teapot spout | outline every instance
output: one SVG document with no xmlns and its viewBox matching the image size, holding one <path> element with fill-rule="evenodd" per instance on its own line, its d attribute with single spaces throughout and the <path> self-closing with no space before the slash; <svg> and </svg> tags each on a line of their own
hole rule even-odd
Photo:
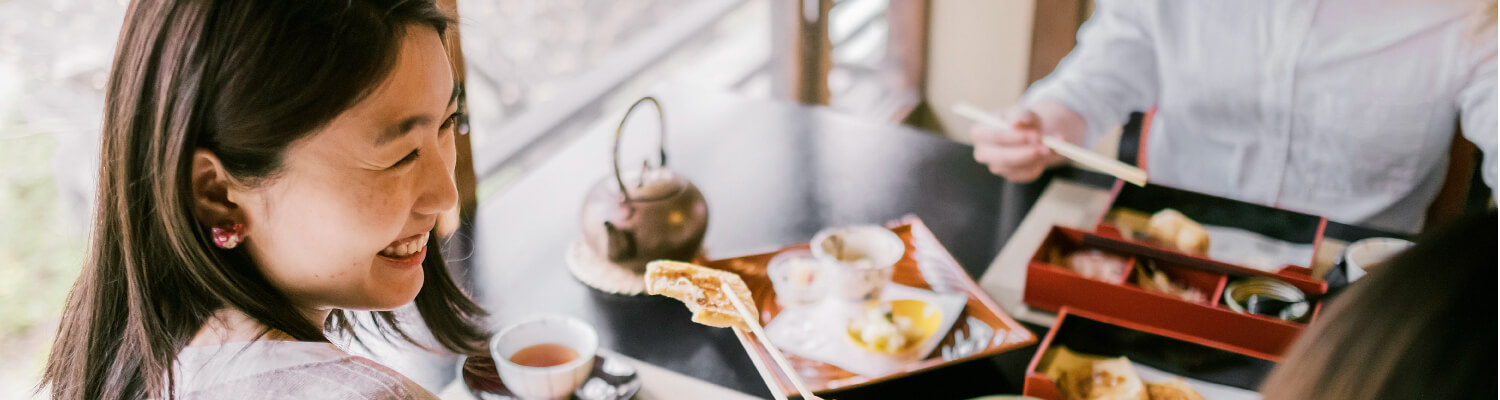
<svg viewBox="0 0 1500 400">
<path fill-rule="evenodd" d="M 607 244 L 607 252 L 608 258 L 612 261 L 618 262 L 635 257 L 636 253 L 636 244 L 632 231 L 618 228 L 611 222 L 605 220 L 604 224 L 606 232 Z"/>
</svg>

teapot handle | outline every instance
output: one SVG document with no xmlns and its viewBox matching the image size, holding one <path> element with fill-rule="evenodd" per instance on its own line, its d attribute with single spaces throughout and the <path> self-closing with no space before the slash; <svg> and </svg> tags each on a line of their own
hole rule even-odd
<svg viewBox="0 0 1500 400">
<path fill-rule="evenodd" d="M 660 165 L 665 166 L 667 161 L 666 157 L 665 148 L 666 129 L 663 109 L 659 101 L 652 96 L 645 96 L 632 104 L 623 117 L 615 132 L 614 138 L 613 155 L 613 160 L 614 172 L 624 203 L 628 203 L 631 201 L 623 179 L 619 161 L 620 157 L 620 152 L 621 136 L 624 126 L 632 112 L 640 105 L 648 101 L 654 105 L 657 111 L 659 122 L 660 144 L 659 150 L 660 158 Z"/>
</svg>

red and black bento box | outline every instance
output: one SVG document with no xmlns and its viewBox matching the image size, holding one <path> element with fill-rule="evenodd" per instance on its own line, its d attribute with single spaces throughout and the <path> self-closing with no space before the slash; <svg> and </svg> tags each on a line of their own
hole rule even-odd
<svg viewBox="0 0 1500 400">
<path fill-rule="evenodd" d="M 1060 386 L 1045 373 L 1050 363 L 1059 358 L 1057 349 L 1099 357 L 1127 357 L 1134 366 L 1142 380 L 1149 383 L 1158 383 L 1169 377 L 1179 377 L 1191 380 L 1190 386 L 1207 398 L 1240 397 L 1259 397 L 1255 393 L 1274 366 L 1275 361 L 1251 350 L 1163 328 L 1064 307 L 1060 312 L 1055 323 L 1040 343 L 1038 351 L 1028 366 L 1023 391 L 1024 395 L 1047 400 L 1063 399 Z"/>
<path fill-rule="evenodd" d="M 1278 360 L 1309 322 L 1316 318 L 1321 305 L 1318 301 L 1328 290 L 1327 283 L 1313 278 L 1307 266 L 1293 265 L 1267 270 L 1212 259 L 1203 254 L 1190 254 L 1152 241 L 1121 233 L 1115 222 L 1106 218 L 1095 233 L 1054 226 L 1029 262 L 1023 299 L 1030 307 L 1055 312 L 1067 307 L 1149 326 L 1157 327 L 1237 347 L 1265 359 Z M 1315 249 L 1321 238 L 1326 219 L 1176 189 L 1148 186 L 1144 188 L 1117 188 L 1111 211 L 1151 213 L 1170 207 L 1205 225 L 1229 226 L 1287 243 Z M 1266 315 L 1237 312 L 1224 301 L 1225 288 L 1233 282 L 1253 278 L 1268 278 L 1288 284 L 1310 300 L 1305 317 L 1289 321 Z M 1117 275 L 1088 277 L 1064 264 L 1062 256 L 1083 251 L 1097 252 L 1124 261 Z M 1176 296 L 1144 288 L 1152 285 L 1148 271 L 1164 275 L 1174 284 L 1197 292 L 1196 296 Z M 1238 214 L 1244 221 L 1231 217 Z"/>
</svg>

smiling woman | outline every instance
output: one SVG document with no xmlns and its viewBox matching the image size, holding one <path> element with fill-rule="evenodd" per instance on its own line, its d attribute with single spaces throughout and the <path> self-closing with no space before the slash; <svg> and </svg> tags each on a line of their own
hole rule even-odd
<svg viewBox="0 0 1500 400">
<path fill-rule="evenodd" d="M 413 302 L 438 344 L 460 354 L 480 354 L 485 332 L 477 325 L 484 312 L 451 281 L 432 232 L 439 215 L 455 206 L 457 195 L 453 179 L 457 90 L 441 37 L 450 22 L 429 0 L 397 0 L 216 2 L 205 0 L 136 0 L 129 8 L 109 82 L 104 121 L 99 188 L 87 261 L 70 295 L 41 387 L 57 399 L 178 398 L 432 398 L 431 394 L 374 361 L 350 356 L 327 343 L 329 331 L 355 335 L 353 312 L 375 311 L 375 331 L 409 339 L 388 310 Z"/>
</svg>

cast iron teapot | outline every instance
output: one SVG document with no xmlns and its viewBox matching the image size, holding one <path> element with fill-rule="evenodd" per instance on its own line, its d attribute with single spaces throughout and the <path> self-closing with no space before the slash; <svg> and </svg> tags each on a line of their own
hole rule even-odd
<svg viewBox="0 0 1500 400">
<path fill-rule="evenodd" d="M 614 175 L 602 178 L 588 193 L 582 211 L 582 225 L 586 243 L 592 251 L 616 264 L 637 272 L 643 272 L 646 262 L 659 259 L 689 261 L 697 254 L 705 234 L 707 225 L 707 203 L 695 185 L 668 168 L 665 147 L 666 129 L 662 106 L 655 98 L 648 96 L 635 102 L 626 112 L 615 132 L 613 151 Z M 660 123 L 660 162 L 656 167 L 644 161 L 640 169 L 622 172 L 620 165 L 621 132 L 631 113 L 640 105 L 648 102 L 655 106 Z"/>
</svg>

